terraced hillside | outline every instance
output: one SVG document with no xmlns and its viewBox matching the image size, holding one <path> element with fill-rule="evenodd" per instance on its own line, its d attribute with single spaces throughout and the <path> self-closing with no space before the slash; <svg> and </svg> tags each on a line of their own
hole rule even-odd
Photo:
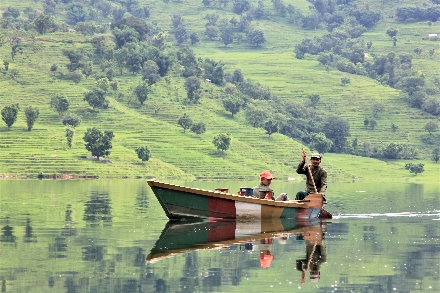
<svg viewBox="0 0 440 293">
<path fill-rule="evenodd" d="M 67 67 L 68 61 L 62 50 L 74 48 L 92 52 L 91 36 L 61 31 L 39 35 L 34 31 L 21 31 L 10 29 L 0 29 L 4 42 L 0 49 L 0 66 L 6 60 L 10 61 L 8 72 L 3 68 L 0 77 L 0 109 L 12 103 L 19 103 L 22 110 L 29 105 L 39 107 L 40 115 L 31 132 L 27 130 L 24 113 L 20 111 L 17 121 L 9 131 L 4 124 L 0 128 L 0 172 L 3 176 L 48 174 L 111 177 L 145 177 L 199 179 L 254 179 L 261 170 L 270 169 L 278 178 L 299 177 L 294 172 L 303 143 L 277 133 L 269 137 L 262 128 L 252 128 L 246 121 L 242 110 L 233 117 L 222 106 L 223 88 L 210 83 L 202 83 L 203 96 L 199 104 L 183 104 L 186 95 L 183 78 L 176 67 L 169 74 L 169 83 L 162 79 L 156 84 L 144 105 L 140 105 L 132 91 L 142 78 L 124 70 L 123 76 L 116 74 L 118 89 L 107 96 L 111 106 L 107 109 L 93 110 L 83 99 L 83 94 L 94 86 L 95 78 L 83 76 L 78 85 L 69 79 Z M 425 123 L 438 118 L 408 106 L 401 92 L 367 77 L 340 72 L 333 68 L 327 69 L 311 56 L 301 60 L 295 58 L 294 46 L 304 38 L 323 35 L 325 30 L 304 30 L 275 15 L 254 22 L 254 27 L 264 31 L 267 41 L 261 48 L 252 48 L 244 43 L 234 43 L 227 46 L 218 41 L 210 41 L 203 34 L 206 13 L 219 13 L 225 18 L 237 16 L 229 9 L 218 7 L 204 7 L 199 0 L 181 2 L 138 1 L 149 4 L 151 15 L 147 21 L 155 24 L 156 29 L 170 32 L 167 40 L 172 47 L 178 48 L 172 34 L 171 16 L 176 13 L 183 15 L 189 31 L 200 34 L 200 42 L 191 47 L 198 58 L 222 61 L 227 72 L 240 68 L 245 77 L 269 87 L 273 95 L 283 100 L 294 100 L 308 106 L 307 94 L 319 94 L 321 98 L 315 109 L 317 115 L 338 114 L 350 123 L 351 141 L 356 138 L 360 149 L 365 141 L 377 146 L 395 142 L 417 149 L 418 157 L 425 165 L 426 172 L 416 178 L 403 168 L 405 160 L 388 162 L 339 154 L 325 154 L 325 165 L 335 180 L 363 180 L 374 178 L 400 180 L 428 180 L 438 177 L 439 167 L 428 158 L 434 145 L 421 142 L 428 134 L 423 130 Z M 397 23 L 394 19 L 383 17 L 377 26 L 364 34 L 365 41 L 374 42 L 369 54 L 386 54 L 391 51 L 398 53 L 411 52 L 420 46 L 425 54 L 414 58 L 414 66 L 430 78 L 436 77 L 440 63 L 440 46 L 432 41 L 421 41 L 421 36 L 440 29 L 440 23 Z M 49 105 L 51 97 L 56 94 L 62 94 L 68 97 L 71 103 L 69 111 L 82 116 L 82 124 L 76 128 L 73 148 L 66 148 L 65 128 L 57 114 Z M 83 135 L 89 127 L 113 131 L 115 135 L 110 156 L 101 161 L 93 160 L 84 146 Z M 199 136 L 189 131 L 185 133 L 176 121 L 186 112 L 193 121 L 206 123 L 207 131 Z M 28 7 L 42 11 L 43 2 L 3 0 L 0 4 L 0 13 L 10 6 L 23 10 Z M 212 140 L 217 133 L 230 133 L 232 137 L 230 149 L 223 153 L 213 147 Z M 376 129 L 365 129 L 364 119 L 373 117 L 372 106 L 378 103 L 383 104 L 386 111 L 375 117 L 378 123 Z M 17 54 L 11 61 L 9 39 L 17 36 L 22 38 L 22 54 Z M 134 149 L 140 146 L 148 146 L 152 153 L 152 158 L 144 164 L 138 159 Z M 395 48 L 384 31 L 391 26 L 398 26 L 401 40 Z M 291 3 L 307 15 L 309 2 L 302 0 Z M 370 9 L 380 10 L 382 1 L 370 2 Z M 341 83 L 342 76 L 352 81 L 344 87 Z M 431 57 L 426 54 L 432 47 L 437 49 Z M 391 131 L 391 122 L 398 126 L 398 132 Z M 95 62 L 93 72 L 100 73 L 99 65 Z M 59 69 L 53 73 L 50 68 L 55 63 Z M 393 9 L 388 3 L 385 9 L 391 13 Z M 111 38 L 112 34 L 108 31 L 101 35 Z M 271 7 L 271 1 L 262 1 L 267 7 Z M 65 15 L 61 13 L 56 17 L 62 21 Z M 361 0 L 357 5 L 366 5 Z"/>
</svg>

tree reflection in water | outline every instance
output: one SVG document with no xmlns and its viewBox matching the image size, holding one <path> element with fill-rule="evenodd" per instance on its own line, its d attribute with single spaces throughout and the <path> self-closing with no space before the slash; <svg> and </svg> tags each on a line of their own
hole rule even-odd
<svg viewBox="0 0 440 293">
<path fill-rule="evenodd" d="M 112 222 L 111 208 L 110 204 L 111 204 L 108 193 L 92 192 L 89 200 L 85 202 L 85 207 L 83 220 L 92 225 L 99 224 L 100 221 L 105 222 Z"/>
</svg>

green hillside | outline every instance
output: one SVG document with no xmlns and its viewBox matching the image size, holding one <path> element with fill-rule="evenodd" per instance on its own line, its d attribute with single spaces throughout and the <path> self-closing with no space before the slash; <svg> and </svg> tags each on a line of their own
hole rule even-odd
<svg viewBox="0 0 440 293">
<path fill-rule="evenodd" d="M 225 7 L 212 0 L 208 6 L 197 0 L 181 1 L 19 1 L 5 0 L 0 2 L 0 109 L 18 103 L 20 108 L 16 122 L 8 129 L 5 123 L 0 124 L 0 172 L 3 176 L 72 175 L 77 176 L 206 179 L 253 179 L 264 169 L 269 169 L 280 179 L 301 178 L 294 172 L 302 147 L 309 149 L 310 134 L 321 131 L 327 118 L 334 114 L 348 122 L 350 130 L 345 149 L 325 154 L 323 164 L 335 180 L 355 181 L 360 180 L 438 181 L 440 166 L 432 160 L 432 153 L 440 143 L 439 131 L 425 132 L 425 125 L 431 121 L 438 124 L 438 115 L 421 107 L 409 107 L 407 94 L 399 82 L 392 86 L 383 83 L 383 79 L 341 71 L 333 64 L 324 67 L 315 54 L 306 54 L 301 60 L 295 57 L 295 47 L 305 39 L 328 35 L 324 22 L 311 30 L 295 23 L 295 17 L 281 16 L 275 9 L 272 1 L 251 2 L 250 15 L 259 6 L 264 13 L 260 19 L 251 19 L 249 28 L 263 32 L 266 40 L 261 46 L 249 44 L 245 32 L 236 32 L 232 43 L 225 46 L 216 36 L 210 40 L 205 33 L 206 15 L 219 15 L 218 26 L 221 32 L 231 19 L 241 20 L 247 13 L 234 13 L 233 1 L 224 1 Z M 440 22 L 410 20 L 404 22 L 396 19 L 396 8 L 419 4 L 423 7 L 440 6 L 430 1 L 359 1 L 348 1 L 360 11 L 368 10 L 381 15 L 379 21 L 356 39 L 373 45 L 365 53 L 365 62 L 375 63 L 375 57 L 391 53 L 412 55 L 412 75 L 425 79 L 424 98 L 439 101 L 439 89 L 435 82 L 440 76 L 440 41 L 424 40 L 429 34 L 440 33 Z M 126 45 L 117 48 L 114 35 L 117 11 L 123 11 L 125 20 L 133 14 L 150 26 L 148 34 L 132 47 L 152 44 L 153 38 L 161 32 L 167 32 L 166 45 L 156 53 L 174 57 L 174 63 L 158 81 L 151 85 L 151 92 L 142 106 L 133 90 L 142 82 L 142 70 L 133 75 L 129 68 L 118 65 L 115 55 Z M 181 16 L 188 35 L 195 32 L 200 40 L 192 45 L 189 39 L 184 42 L 194 53 L 202 70 L 198 78 L 201 83 L 199 103 L 188 101 L 185 85 L 184 66 L 175 57 L 179 47 L 174 35 L 173 15 Z M 247 102 L 234 117 L 222 105 L 227 78 L 239 68 L 245 79 L 270 90 L 270 98 L 247 97 Z M 94 160 L 84 146 L 83 134 L 91 127 L 114 132 L 110 155 L 99 161 Z M 53 95 L 65 95 L 70 103 L 69 112 L 81 117 L 81 124 L 76 127 L 72 148 L 68 148 L 65 134 L 66 128 L 50 104 Z M 94 109 L 83 100 L 84 94 L 96 87 L 96 80 L 103 79 L 111 69 L 113 75 L 107 83 L 117 82 L 117 90 L 109 89 L 106 95 L 109 107 Z M 289 134 L 275 133 L 269 136 L 263 128 L 250 126 L 246 114 L 251 105 L 266 111 L 268 116 L 290 130 Z M 203 82 L 206 74 L 202 67 L 207 58 L 221 64 L 226 80 L 221 84 Z M 177 122 L 184 112 L 195 122 L 206 123 L 206 132 L 198 135 L 179 126 Z M 309 9 L 310 1 L 283 1 L 305 19 L 316 12 Z M 232 139 L 228 150 L 221 152 L 211 142 L 218 133 L 229 133 Z M 31 131 L 27 130 L 24 108 L 28 106 L 38 107 L 40 113 Z M 54 21 L 43 34 L 35 31 L 35 18 L 42 13 Z M 80 52 L 82 59 L 79 69 L 72 71 L 65 50 Z M 80 3 L 86 11 L 84 21 L 73 23 L 72 5 Z M 382 153 L 393 142 L 403 148 L 395 160 L 384 157 Z M 425 172 L 415 176 L 403 167 L 409 162 L 424 164 Z M 141 146 L 147 146 L 153 156 L 143 164 L 134 150 Z M 390 28 L 398 28 L 396 47 L 386 31 Z M 100 36 L 104 53 L 97 55 L 95 42 Z M 313 109 L 308 96 L 315 94 L 321 97 Z M 86 78 L 84 67 L 91 63 L 92 73 Z M 375 127 L 365 126 L 365 119 L 377 121 Z M 373 114 L 374 105 L 381 105 L 384 111 Z M 13 54 L 14 42 L 18 37 L 18 50 Z M 347 78 L 351 82 L 343 86 L 340 78 Z M 72 80 L 74 73 L 82 79 L 77 83 Z M 288 116 L 295 111 L 303 117 Z M 292 108 L 289 113 L 283 112 L 288 106 Z"/>
</svg>

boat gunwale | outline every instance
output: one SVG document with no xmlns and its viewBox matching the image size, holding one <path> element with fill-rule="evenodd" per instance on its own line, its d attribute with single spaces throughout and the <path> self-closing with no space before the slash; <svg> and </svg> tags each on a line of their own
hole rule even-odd
<svg viewBox="0 0 440 293">
<path fill-rule="evenodd" d="M 289 201 L 278 201 L 248 197 L 232 194 L 220 191 L 216 191 L 203 189 L 189 187 L 167 183 L 154 180 L 148 180 L 147 182 L 150 187 L 166 188 L 167 189 L 184 192 L 212 197 L 232 200 L 236 201 L 252 203 L 264 205 L 281 207 L 300 208 L 311 208 L 304 202 L 298 202 L 293 200 Z"/>
</svg>

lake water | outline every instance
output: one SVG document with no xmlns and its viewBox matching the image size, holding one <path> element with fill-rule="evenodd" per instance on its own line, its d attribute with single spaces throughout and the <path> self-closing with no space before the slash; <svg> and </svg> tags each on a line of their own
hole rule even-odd
<svg viewBox="0 0 440 293">
<path fill-rule="evenodd" d="M 116 292 L 120 293 L 139 292 L 440 292 L 440 183 L 417 184 L 393 183 L 388 184 L 362 183 L 330 184 L 327 196 L 328 203 L 326 209 L 333 213 L 334 219 L 323 223 L 315 222 L 300 224 L 293 222 L 283 223 L 287 230 L 279 231 L 279 221 L 262 222 L 203 222 L 175 223 L 169 222 L 145 180 L 89 180 L 77 181 L 45 180 L 0 180 L 0 292 Z M 209 189 L 224 187 L 235 193 L 242 186 L 252 187 L 258 182 L 172 182 L 178 184 Z M 296 191 L 304 188 L 304 182 L 283 182 L 273 181 L 275 193 L 286 192 L 293 198 Z"/>
</svg>

